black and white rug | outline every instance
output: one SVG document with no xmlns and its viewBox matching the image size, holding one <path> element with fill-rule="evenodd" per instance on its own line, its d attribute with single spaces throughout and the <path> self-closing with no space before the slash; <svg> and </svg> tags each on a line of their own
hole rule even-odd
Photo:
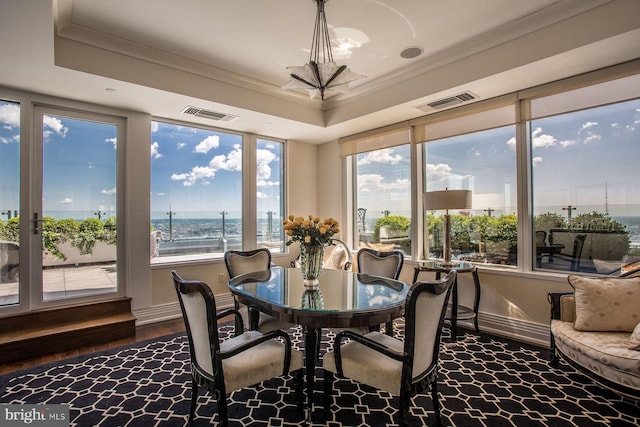
<svg viewBox="0 0 640 427">
<path fill-rule="evenodd" d="M 440 386 L 443 420 L 446 426 L 464 427 L 539 426 L 639 426 L 640 410 L 637 405 L 601 388 L 563 362 L 558 370 L 549 367 L 547 350 L 466 331 L 457 343 L 445 343 L 441 355 Z M 131 346 L 80 357 L 0 377 L 0 403 L 31 404 L 70 404 L 71 426 L 183 426 L 187 424 L 190 399 L 190 381 L 187 337 L 181 334 Z M 292 377 L 278 378 L 231 394 L 228 399 L 230 426 L 395 426 L 397 398 L 380 391 L 345 380 L 335 381 L 335 391 L 339 408 L 334 406 L 331 417 L 325 417 L 322 406 L 322 375 L 318 368 L 312 424 L 307 424 L 296 409 Z M 200 395 L 194 426 L 217 425 L 216 401 L 204 391 Z M 433 422 L 431 401 L 427 395 L 415 397 L 411 410 L 415 426 L 425 426 Z M 299 328 L 290 331 L 295 345 L 300 346 L 302 336 Z M 323 334 L 323 348 L 329 346 L 334 334 Z M 222 326 L 221 333 L 227 336 L 231 333 L 231 326 Z M 395 334 L 402 334 L 403 322 L 397 322 Z"/>
</svg>

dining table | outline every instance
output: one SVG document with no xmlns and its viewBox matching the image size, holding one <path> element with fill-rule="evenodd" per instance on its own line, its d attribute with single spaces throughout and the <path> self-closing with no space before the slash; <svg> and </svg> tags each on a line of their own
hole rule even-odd
<svg viewBox="0 0 640 427">
<path fill-rule="evenodd" d="M 288 268 L 274 267 L 269 270 L 249 273 L 231 278 L 228 285 L 231 292 L 239 302 L 286 322 L 302 326 L 305 357 L 305 377 L 308 413 L 312 413 L 315 370 L 319 356 L 322 328 L 342 329 L 363 327 L 370 328 L 389 323 L 404 314 L 405 301 L 410 286 L 401 281 L 350 271 L 324 268 L 316 281 L 305 281 L 299 268 Z"/>
</svg>

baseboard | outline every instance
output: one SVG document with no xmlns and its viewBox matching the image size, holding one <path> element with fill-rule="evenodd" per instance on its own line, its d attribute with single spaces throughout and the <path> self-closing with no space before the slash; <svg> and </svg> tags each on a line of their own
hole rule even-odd
<svg viewBox="0 0 640 427">
<path fill-rule="evenodd" d="M 135 310 L 132 311 L 136 318 L 136 326 L 141 326 L 154 323 L 181 318 L 182 315 L 179 304 L 176 300 L 176 302 Z M 233 307 L 234 303 L 233 295 L 229 294 L 225 294 L 221 295 L 215 295 L 217 310 Z"/>
<path fill-rule="evenodd" d="M 549 348 L 549 326 L 545 324 L 541 324 L 519 319 L 512 318 L 489 313 L 484 313 L 480 312 L 478 316 L 479 329 L 482 332 L 493 335 L 500 336 L 518 341 L 527 343 L 545 348 Z M 459 321 L 458 324 L 470 329 L 474 328 L 472 321 Z"/>
</svg>

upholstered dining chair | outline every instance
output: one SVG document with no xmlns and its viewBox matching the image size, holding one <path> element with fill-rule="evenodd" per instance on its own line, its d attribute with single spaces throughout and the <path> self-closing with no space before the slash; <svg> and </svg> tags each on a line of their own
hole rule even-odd
<svg viewBox="0 0 640 427">
<path fill-rule="evenodd" d="M 187 332 L 190 354 L 192 381 L 192 391 L 189 421 L 190 425 L 195 415 L 199 387 L 202 387 L 214 395 L 217 401 L 220 426 L 228 426 L 228 415 L 226 397 L 228 393 L 280 376 L 295 372 L 295 388 L 299 409 L 303 404 L 303 354 L 292 347 L 289 335 L 281 330 L 263 333 L 256 331 L 247 331 L 221 342 L 218 332 L 217 320 L 232 314 L 239 318 L 238 323 L 242 326 L 242 318 L 236 309 L 226 309 L 217 313 L 213 293 L 206 283 L 199 281 L 183 280 L 174 269 L 172 275 Z"/>
<path fill-rule="evenodd" d="M 447 305 L 456 275 L 456 271 L 452 271 L 440 280 L 414 283 L 409 291 L 405 305 L 405 339 L 402 341 L 376 331 L 370 332 L 363 336 L 350 331 L 343 331 L 337 334 L 334 343 L 334 349 L 323 356 L 324 380 L 324 406 L 326 412 L 330 412 L 333 399 L 333 387 L 336 374 L 339 378 L 348 378 L 400 397 L 398 412 L 400 426 L 408 426 L 411 397 L 430 389 L 437 426 L 442 426 L 437 384 L 438 366 L 442 330 Z"/>
<path fill-rule="evenodd" d="M 271 258 L 271 253 L 266 247 L 253 250 L 245 251 L 226 251 L 224 257 L 226 268 L 230 278 L 252 272 L 270 270 L 272 265 Z M 240 305 L 234 298 L 235 307 L 240 313 L 244 323 L 249 329 L 264 332 L 281 329 L 287 329 L 296 325 L 280 321 L 280 320 L 274 317 L 250 308 L 244 305 Z"/>
<path fill-rule="evenodd" d="M 397 250 L 391 251 L 379 251 L 368 248 L 363 248 L 358 251 L 357 256 L 358 272 L 373 275 L 390 278 L 398 280 L 404 261 L 404 256 L 402 252 Z M 393 323 L 390 322 L 385 325 L 387 335 L 393 336 Z"/>
</svg>

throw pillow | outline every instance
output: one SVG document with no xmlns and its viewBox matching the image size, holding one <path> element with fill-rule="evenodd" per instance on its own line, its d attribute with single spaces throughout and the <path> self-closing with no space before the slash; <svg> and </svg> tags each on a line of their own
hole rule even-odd
<svg viewBox="0 0 640 427">
<path fill-rule="evenodd" d="M 342 269 L 345 262 L 346 262 L 347 258 L 346 254 L 343 248 L 337 245 L 331 252 L 326 260 L 323 264 L 323 268 L 336 269 Z"/>
<path fill-rule="evenodd" d="M 640 350 L 640 323 L 638 323 L 631 335 L 630 340 L 630 344 L 629 349 L 636 350 Z"/>
<path fill-rule="evenodd" d="M 640 278 L 614 278 L 610 277 L 600 278 L 593 278 L 570 275 L 568 279 L 570 285 L 574 288 L 576 309 L 575 328 L 582 331 L 619 331 L 632 332 L 640 320 Z"/>
</svg>

